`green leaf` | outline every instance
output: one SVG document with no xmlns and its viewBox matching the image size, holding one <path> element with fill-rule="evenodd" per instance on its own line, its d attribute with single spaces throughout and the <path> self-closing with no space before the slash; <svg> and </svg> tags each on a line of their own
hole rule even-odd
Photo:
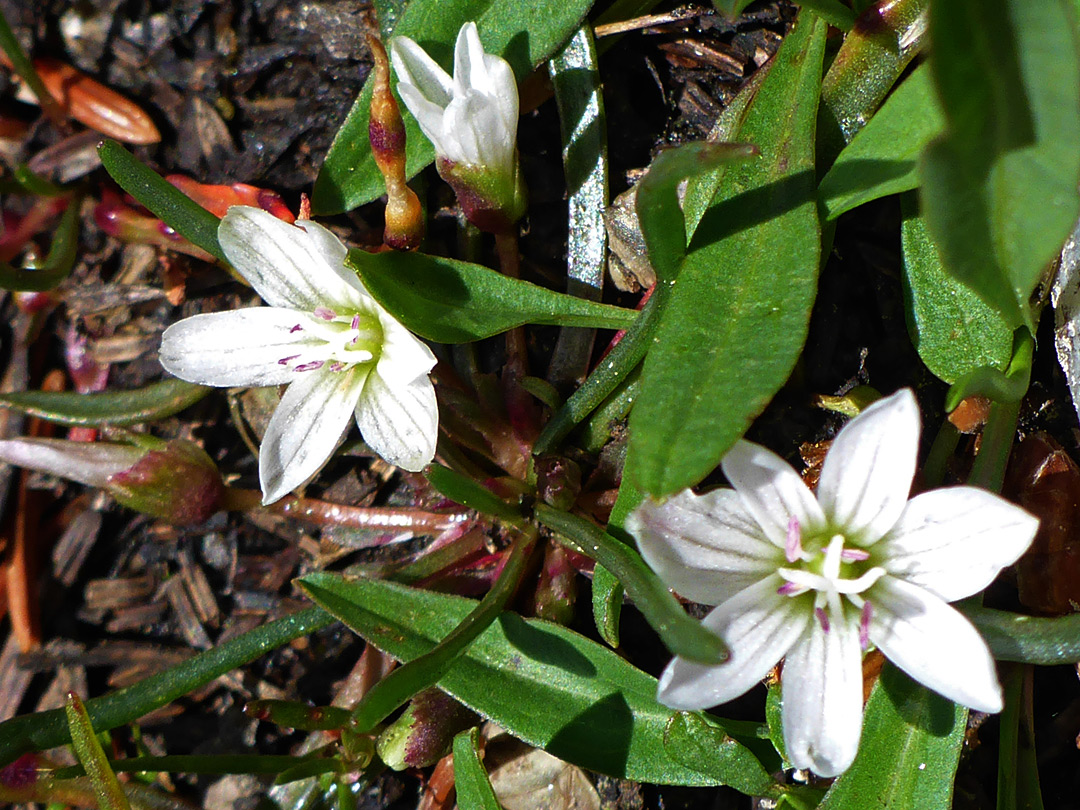
<svg viewBox="0 0 1080 810">
<path fill-rule="evenodd" d="M 466 617 L 435 646 L 390 673 L 367 692 L 352 712 L 352 731 L 362 734 L 370 733 L 393 712 L 418 693 L 432 686 L 442 678 L 475 640 L 486 630 L 503 610 L 520 583 L 531 544 L 520 536 L 515 542 L 501 573 L 491 589 Z"/>
<path fill-rule="evenodd" d="M 468 342 L 491 336 L 525 324 L 584 326 L 618 329 L 629 328 L 637 318 L 638 312 L 558 293 L 475 264 L 416 253 L 388 252 L 373 254 L 353 248 L 346 261 L 360 276 L 365 286 L 378 302 L 413 332 L 430 340 L 446 343 Z"/>
<path fill-rule="evenodd" d="M 577 29 L 592 4 L 592 0 L 565 0 L 559 3 L 529 3 L 516 0 L 411 0 L 394 26 L 393 33 L 413 38 L 445 69 L 451 69 L 454 42 L 463 23 L 475 20 L 486 52 L 500 55 L 509 62 L 519 82 L 559 50 Z M 368 82 L 336 136 L 317 177 L 312 194 L 312 206 L 316 213 L 325 215 L 347 211 L 372 200 L 384 193 L 383 179 L 373 159 L 368 138 L 371 86 Z M 410 178 L 434 160 L 433 148 L 405 106 L 400 106 L 406 129 L 406 171 Z"/>
<path fill-rule="evenodd" d="M 494 516 L 512 525 L 519 526 L 523 524 L 523 516 L 518 508 L 500 498 L 477 482 L 466 476 L 437 463 L 433 463 L 426 468 L 424 473 L 429 482 L 444 496 L 455 502 L 482 513 Z"/>
<path fill-rule="evenodd" d="M 567 539 L 579 550 L 605 567 L 616 577 L 645 618 L 673 653 L 693 661 L 705 664 L 715 664 L 726 660 L 727 650 L 720 637 L 689 616 L 664 584 L 648 566 L 635 549 L 608 534 L 588 520 L 538 503 L 535 516 L 543 524 Z"/>
<path fill-rule="evenodd" d="M 1012 355 L 1013 331 L 1003 317 L 980 298 L 968 287 L 944 271 L 936 248 L 930 239 L 924 219 L 918 215 L 917 202 L 913 194 L 905 194 L 901 199 L 902 215 L 901 236 L 904 270 L 905 311 L 912 340 L 922 360 L 934 375 L 950 384 L 978 368 L 991 367 L 1004 370 Z"/>
<path fill-rule="evenodd" d="M 65 708 L 69 731 L 77 758 L 90 779 L 98 805 L 103 810 L 130 810 L 130 804 L 106 756 L 81 699 L 73 692 L 69 692 L 66 699 Z"/>
<path fill-rule="evenodd" d="M 97 148 L 103 166 L 117 183 L 141 204 L 191 242 L 224 262 L 228 262 L 218 242 L 217 233 L 219 218 L 201 206 L 136 158 L 116 141 L 107 140 Z"/>
<path fill-rule="evenodd" d="M 100 425 L 127 426 L 165 418 L 181 411 L 204 398 L 213 389 L 173 378 L 167 378 L 139 389 L 93 393 L 31 391 L 0 395 L 0 407 L 7 408 L 54 423 L 71 426 L 96 426 Z"/>
<path fill-rule="evenodd" d="M 618 579 L 602 565 L 597 563 L 594 568 L 591 591 L 592 595 L 592 605 L 594 620 L 598 633 L 603 640 L 613 648 L 618 648 L 620 623 L 624 589 Z"/>
<path fill-rule="evenodd" d="M 929 67 L 921 66 L 914 71 L 893 93 L 868 123 L 839 155 L 819 185 L 818 193 L 827 220 L 832 220 L 844 213 L 872 200 L 916 188 L 918 184 L 918 157 L 925 146 L 942 131 L 944 122 L 935 93 Z"/>
<path fill-rule="evenodd" d="M 151 712 L 282 645 L 326 627 L 333 622 L 333 618 L 317 608 L 311 608 L 269 623 L 195 656 L 186 662 L 107 695 L 87 701 L 86 708 L 95 730 L 105 731 L 130 723 Z M 0 767 L 8 764 L 24 753 L 65 745 L 70 739 L 64 711 L 59 709 L 20 716 L 0 723 Z"/>
<path fill-rule="evenodd" d="M 867 704 L 859 752 L 851 768 L 836 780 L 818 810 L 865 810 L 872 807 L 893 810 L 921 810 L 950 807 L 955 773 L 964 736 L 967 710 L 920 686 L 887 662 Z"/>
<path fill-rule="evenodd" d="M 743 793 L 752 796 L 776 795 L 778 785 L 751 751 L 727 734 L 723 729 L 708 721 L 702 715 L 679 711 L 669 723 L 665 735 L 665 745 L 669 754 L 679 762 Z"/>
<path fill-rule="evenodd" d="M 968 285 L 1014 326 L 1025 325 L 1035 332 L 1034 316 L 1028 304 L 1049 262 L 1054 259 L 1076 221 L 1080 206 L 1077 189 L 1080 173 L 1080 83 L 1075 79 L 1080 72 L 1075 15 L 1067 0 L 943 0 L 932 5 L 929 31 L 935 44 L 931 63 L 947 122 L 946 132 L 926 149 L 921 166 L 922 209 L 929 230 L 939 250 L 945 270 Z"/>
<path fill-rule="evenodd" d="M 458 806 L 470 810 L 501 810 L 481 760 L 479 748 L 479 732 L 476 727 L 456 734 L 453 745 L 454 785 L 456 789 Z"/>
<path fill-rule="evenodd" d="M 49 290 L 57 286 L 70 275 L 78 254 L 78 249 L 82 194 L 74 194 L 68 202 L 67 206 L 55 230 L 48 254 L 41 266 L 16 269 L 6 262 L 0 261 L 0 288 L 12 291 L 42 291 Z"/>
<path fill-rule="evenodd" d="M 439 683 L 440 688 L 526 742 L 573 764 L 613 776 L 658 784 L 713 785 L 715 781 L 671 759 L 663 745 L 663 731 L 674 713 L 655 701 L 657 683 L 606 648 L 563 627 L 540 620 L 527 620 L 507 611 L 479 637 Z M 300 584 L 313 599 L 378 648 L 406 662 L 428 651 L 476 606 L 474 601 L 375 580 L 347 580 L 327 572 L 301 577 Z"/>
<path fill-rule="evenodd" d="M 999 660 L 1041 665 L 1065 664 L 1080 661 L 1080 613 L 1057 617 L 1036 617 L 982 607 L 976 604 L 964 602 L 956 605 L 966 617 L 970 619 L 985 639 L 994 657 Z"/>
<path fill-rule="evenodd" d="M 837 0 L 796 0 L 797 4 L 802 8 L 810 11 L 832 26 L 846 32 L 851 31 L 856 21 L 856 14 L 847 6 Z"/>
<path fill-rule="evenodd" d="M 716 199 L 698 226 L 645 363 L 639 397 L 630 416 L 630 441 L 624 479 L 658 498 L 699 482 L 713 468 L 788 377 L 803 346 L 815 293 L 821 245 L 815 195 L 813 138 L 826 24 L 804 12 L 781 46 L 774 64 L 750 106 L 738 138 L 758 145 L 762 158 L 726 168 Z"/>
<path fill-rule="evenodd" d="M 226 754 L 196 755 L 142 756 L 108 761 L 109 766 L 116 772 L 157 772 L 203 774 L 276 774 L 284 772 L 300 764 L 316 760 L 333 769 L 337 761 L 325 757 L 325 751 L 318 751 L 301 756 L 273 755 L 230 755 Z M 52 776 L 57 779 L 65 779 L 77 777 L 85 773 L 80 765 L 53 771 Z"/>
</svg>

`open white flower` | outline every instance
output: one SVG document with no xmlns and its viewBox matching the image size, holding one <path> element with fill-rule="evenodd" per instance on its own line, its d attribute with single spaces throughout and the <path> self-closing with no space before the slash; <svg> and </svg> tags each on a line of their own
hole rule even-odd
<svg viewBox="0 0 1080 810">
<path fill-rule="evenodd" d="M 1001 692 L 990 652 L 974 627 L 947 603 L 980 591 L 1029 547 L 1039 522 L 1023 510 L 986 491 L 966 486 L 937 489 L 907 500 L 916 466 L 920 416 L 914 396 L 907 388 L 867 408 L 838 434 L 823 465 L 816 499 L 796 472 L 776 454 L 755 444 L 741 440 L 723 459 L 722 468 L 734 487 L 697 496 L 687 489 L 664 503 L 643 502 L 626 521 L 648 563 L 665 582 L 686 598 L 716 606 L 703 623 L 726 640 L 733 654 L 726 663 L 710 667 L 676 657 L 661 676 L 658 700 L 676 709 L 702 709 L 731 700 L 756 685 L 783 656 L 783 725 L 787 754 L 792 764 L 829 777 L 843 772 L 856 756 L 862 720 L 861 654 L 870 642 L 910 676 L 950 699 L 982 712 L 1001 711 Z"/>
<path fill-rule="evenodd" d="M 436 150 L 440 175 L 454 187 L 466 215 L 479 227 L 489 230 L 503 230 L 518 219 L 524 211 L 525 195 L 517 160 L 516 139 L 519 105 L 516 81 L 510 65 L 499 56 L 485 53 L 475 23 L 469 21 L 460 29 L 454 52 L 454 74 L 452 78 L 413 40 L 401 35 L 391 41 L 392 62 L 399 80 L 398 93 Z"/>
<path fill-rule="evenodd" d="M 354 416 L 366 443 L 388 462 L 412 471 L 419 470 L 434 457 L 438 416 L 433 386 L 427 374 L 436 362 L 432 352 L 372 298 L 355 275 L 344 266 L 347 249 L 330 231 L 309 220 L 290 225 L 259 209 L 234 205 L 221 221 L 217 235 L 226 257 L 270 306 L 198 315 L 171 325 L 163 335 L 159 359 L 167 371 L 187 381 L 222 387 L 288 385 L 263 437 L 259 465 L 264 504 L 272 503 L 313 477 L 336 450 Z"/>
</svg>

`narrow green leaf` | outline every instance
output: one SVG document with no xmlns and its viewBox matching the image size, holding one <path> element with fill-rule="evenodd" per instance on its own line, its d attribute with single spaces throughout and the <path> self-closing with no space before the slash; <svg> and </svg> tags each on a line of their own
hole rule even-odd
<svg viewBox="0 0 1080 810">
<path fill-rule="evenodd" d="M 86 394 L 71 392 L 31 391 L 0 395 L 0 407 L 7 408 L 58 424 L 73 426 L 93 426 L 100 425 L 127 426 L 165 418 L 181 411 L 204 398 L 213 389 L 173 378 L 167 378 L 139 389 Z"/>
<path fill-rule="evenodd" d="M 921 166 L 922 210 L 946 271 L 967 284 L 1007 319 L 1011 327 L 1025 325 L 1034 332 L 1036 323 L 1028 302 L 1050 261 L 1056 256 L 1080 213 L 1080 151 L 1075 147 L 1080 140 L 1080 63 L 1075 16 L 1068 0 L 943 0 L 931 6 L 930 35 L 935 44 L 931 63 L 947 122 L 946 132 L 925 150 Z"/>
<path fill-rule="evenodd" d="M 771 683 L 768 688 L 765 709 L 766 721 L 769 738 L 774 748 L 783 759 L 787 761 L 786 744 L 783 736 L 782 719 L 782 688 L 780 683 Z"/>
<path fill-rule="evenodd" d="M 77 758 L 89 777 L 101 810 L 130 810 L 130 804 L 117 778 L 110 765 L 84 706 L 78 695 L 70 691 L 66 697 L 65 708 L 69 731 Z"/>
<path fill-rule="evenodd" d="M 727 659 L 727 650 L 720 637 L 689 616 L 664 584 L 647 565 L 636 550 L 608 534 L 588 520 L 538 503 L 535 516 L 544 525 L 569 539 L 575 546 L 609 570 L 621 583 L 634 603 L 673 653 L 696 662 L 713 665 Z"/>
<path fill-rule="evenodd" d="M 352 714 L 348 710 L 332 706 L 314 706 L 294 701 L 267 699 L 249 700 L 244 706 L 244 713 L 247 717 L 269 722 L 285 728 L 308 731 L 341 729 L 346 725 Z"/>
<path fill-rule="evenodd" d="M 1012 355 L 1013 331 L 1003 317 L 980 298 L 968 287 L 943 270 L 937 249 L 930 239 L 924 219 L 918 214 L 916 197 L 906 193 L 901 199 L 902 214 L 901 237 L 904 271 L 905 311 L 912 340 L 922 360 L 934 375 L 950 384 L 979 368 L 988 367 L 1004 370 Z"/>
<path fill-rule="evenodd" d="M 802 8 L 810 11 L 832 26 L 846 32 L 851 31 L 856 22 L 856 14 L 852 9 L 837 0 L 797 0 L 797 4 Z"/>
<path fill-rule="evenodd" d="M 105 731 L 130 723 L 151 712 L 280 646 L 324 628 L 333 622 L 333 617 L 315 607 L 269 623 L 198 655 L 179 665 L 109 694 L 86 702 L 86 708 L 94 728 Z M 64 711 L 60 709 L 20 716 L 0 723 L 0 767 L 8 764 L 24 753 L 65 745 L 70 739 Z"/>
<path fill-rule="evenodd" d="M 524 519 L 520 510 L 515 506 L 503 500 L 474 480 L 464 475 L 434 462 L 425 469 L 425 477 L 441 494 L 455 502 L 482 513 L 494 516 L 512 525 L 519 526 L 523 525 Z"/>
<path fill-rule="evenodd" d="M 715 781 L 672 760 L 663 747 L 663 731 L 674 712 L 656 702 L 656 680 L 629 665 L 610 650 L 563 627 L 540 620 L 526 620 L 507 611 L 476 640 L 439 683 L 440 688 L 521 739 L 567 761 L 612 776 L 660 784 L 711 785 Z M 477 605 L 471 600 L 414 589 L 384 581 L 360 579 L 347 580 L 327 572 L 303 576 L 299 584 L 317 601 L 372 644 L 404 662 L 426 653 Z"/>
<path fill-rule="evenodd" d="M 595 625 L 601 638 L 613 648 L 619 648 L 619 632 L 624 589 L 618 579 L 602 565 L 597 563 L 594 568 L 592 583 L 592 607 Z"/>
<path fill-rule="evenodd" d="M 62 123 L 67 117 L 56 100 L 48 91 L 27 55 L 23 50 L 6 17 L 0 11 L 0 47 L 7 56 L 16 72 L 35 96 L 46 115 L 56 124 Z"/>
<path fill-rule="evenodd" d="M 411 0 L 394 25 L 393 34 L 411 37 L 448 71 L 451 67 L 454 42 L 462 25 L 475 20 L 486 52 L 500 55 L 509 62 L 519 82 L 560 49 L 578 27 L 592 4 L 591 0 L 568 0 L 558 3 L 524 3 L 517 0 Z M 347 211 L 372 200 L 384 193 L 383 179 L 372 157 L 368 139 L 371 87 L 368 82 L 337 134 L 321 168 L 312 192 L 312 206 L 316 213 L 325 215 Z M 406 171 L 410 178 L 434 160 L 433 148 L 403 104 L 401 108 L 406 128 Z"/>
<path fill-rule="evenodd" d="M 645 363 L 639 397 L 630 416 L 630 441 L 624 479 L 658 498 L 699 482 L 715 466 L 788 377 L 803 346 L 815 293 L 821 243 L 815 196 L 814 129 L 826 28 L 824 22 L 804 12 L 781 46 L 772 68 L 751 104 L 737 138 L 758 145 L 762 158 L 727 167 L 717 197 L 698 226 Z"/>
<path fill-rule="evenodd" d="M 481 760 L 479 749 L 479 732 L 476 727 L 456 734 L 453 744 L 454 784 L 456 789 L 458 806 L 470 810 L 501 810 Z"/>
<path fill-rule="evenodd" d="M 916 69 L 889 97 L 865 127 L 859 131 L 839 155 L 819 185 L 818 193 L 827 221 L 875 199 L 916 188 L 918 184 L 918 158 L 925 146 L 942 131 L 944 122 L 936 96 L 929 67 L 924 65 Z"/>
<path fill-rule="evenodd" d="M 41 265 L 33 268 L 17 269 L 6 262 L 0 262 L 0 288 L 12 291 L 44 291 L 54 288 L 70 275 L 77 257 L 82 194 L 73 194 L 55 230 L 48 254 Z"/>
<path fill-rule="evenodd" d="M 466 617 L 437 644 L 428 651 L 407 662 L 377 683 L 356 706 L 352 714 L 352 731 L 362 734 L 371 732 L 393 712 L 418 693 L 436 684 L 479 636 L 487 629 L 503 610 L 520 583 L 531 543 L 520 536 L 515 542 L 499 577 L 485 596 Z"/>
<path fill-rule="evenodd" d="M 21 189 L 32 195 L 43 197 L 57 197 L 72 193 L 72 189 L 55 183 L 34 172 L 25 164 L 19 164 L 13 170 L 12 177 Z"/>
<path fill-rule="evenodd" d="M 226 263 L 226 258 L 218 242 L 217 233 L 219 218 L 201 206 L 136 158 L 116 141 L 107 140 L 99 146 L 98 152 L 103 165 L 116 183 L 155 215 L 192 243 Z"/>
<path fill-rule="evenodd" d="M 971 603 L 965 602 L 956 605 L 966 617 L 970 619 L 985 639 L 994 657 L 999 660 L 1041 665 L 1065 664 L 1080 661 L 1080 613 L 1057 617 L 1036 617 L 987 608 Z"/>
<path fill-rule="evenodd" d="M 414 333 L 431 340 L 447 343 L 467 342 L 491 336 L 525 324 L 588 326 L 600 328 L 626 329 L 636 321 L 637 312 L 555 292 L 476 264 L 415 253 L 389 252 L 374 254 L 355 249 L 349 252 L 347 262 L 360 276 L 365 286 L 380 303 Z"/>
<path fill-rule="evenodd" d="M 845 146 L 872 117 L 886 95 L 919 50 L 924 37 L 925 12 L 930 0 L 894 0 L 886 4 L 878 3 L 860 15 L 833 59 L 822 82 L 821 105 L 818 115 L 818 164 L 826 169 Z"/>
<path fill-rule="evenodd" d="M 965 730 L 967 710 L 920 686 L 887 662 L 867 704 L 863 725 L 863 735 L 858 754 L 851 768 L 837 779 L 819 806 L 820 810 L 865 810 L 871 806 L 893 810 L 921 810 L 951 807 L 953 783 Z"/>
<path fill-rule="evenodd" d="M 704 716 L 687 712 L 678 712 L 670 721 L 665 733 L 665 745 L 668 752 L 674 759 L 717 780 L 719 784 L 727 785 L 747 795 L 754 796 L 777 795 L 778 785 L 751 751 L 734 739 L 721 728 L 706 720 Z"/>
<path fill-rule="evenodd" d="M 109 761 L 109 765 L 113 771 L 120 773 L 157 772 L 203 774 L 279 774 L 307 761 L 316 760 L 333 766 L 335 761 L 325 758 L 325 751 L 302 756 L 272 755 L 230 755 L 226 754 L 200 755 L 143 756 Z M 53 771 L 53 777 L 59 779 L 75 778 L 85 773 L 80 765 Z"/>
</svg>

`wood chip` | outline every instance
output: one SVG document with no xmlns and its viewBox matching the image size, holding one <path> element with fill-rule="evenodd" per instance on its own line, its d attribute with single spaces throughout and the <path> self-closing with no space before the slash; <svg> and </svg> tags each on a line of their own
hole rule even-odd
<svg viewBox="0 0 1080 810">
<path fill-rule="evenodd" d="M 221 612 L 217 603 L 212 589 L 201 566 L 194 561 L 188 548 L 181 548 L 177 554 L 177 560 L 180 566 L 180 574 L 199 620 L 203 624 L 215 628 L 219 626 L 221 619 Z"/>
<path fill-rule="evenodd" d="M 191 647 L 201 650 L 209 649 L 213 644 L 210 637 L 200 621 L 195 608 L 184 586 L 182 578 L 176 576 L 165 585 L 164 590 L 169 603 L 173 609 L 173 617 L 176 623 L 178 633 Z"/>
<path fill-rule="evenodd" d="M 103 520 L 102 514 L 95 509 L 87 509 L 75 517 L 54 547 L 52 553 L 53 575 L 66 588 L 74 585 L 85 562 L 99 534 Z"/>
<path fill-rule="evenodd" d="M 100 579 L 92 580 L 87 583 L 84 594 L 85 606 L 91 610 L 113 610 L 144 603 L 154 594 L 158 586 L 157 578 L 150 572 L 132 577 Z"/>
</svg>

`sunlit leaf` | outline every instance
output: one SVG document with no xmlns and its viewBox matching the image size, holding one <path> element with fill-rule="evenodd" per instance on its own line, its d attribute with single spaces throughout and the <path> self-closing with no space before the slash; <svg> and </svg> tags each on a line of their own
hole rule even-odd
<svg viewBox="0 0 1080 810">
<path fill-rule="evenodd" d="M 161 419 L 179 412 L 202 399 L 214 389 L 173 378 L 167 378 L 139 389 L 93 393 L 30 391 L 0 395 L 0 408 L 7 408 L 54 423 L 72 426 L 112 425 L 125 426 Z"/>
<path fill-rule="evenodd" d="M 459 806 L 471 810 L 501 810 L 480 757 L 478 729 L 472 728 L 457 735 L 453 742 L 454 782 Z"/>
</svg>

